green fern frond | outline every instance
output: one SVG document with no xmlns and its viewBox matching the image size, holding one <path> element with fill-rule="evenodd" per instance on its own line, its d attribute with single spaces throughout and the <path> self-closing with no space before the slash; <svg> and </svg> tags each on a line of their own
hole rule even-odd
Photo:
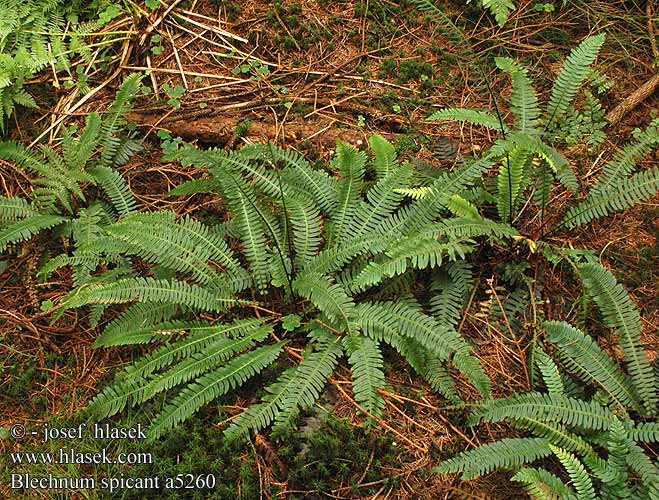
<svg viewBox="0 0 659 500">
<path fill-rule="evenodd" d="M 149 380 L 142 383 L 138 392 L 132 398 L 134 404 L 141 404 L 151 399 L 162 392 L 187 382 L 198 376 L 227 362 L 230 358 L 238 353 L 254 347 L 268 337 L 272 330 L 268 325 L 250 331 L 237 338 L 220 338 L 207 345 L 197 352 L 187 354 L 182 361 L 167 371 L 151 376 Z M 129 384 L 133 381 L 140 381 L 141 377 L 134 377 L 131 372 L 125 379 Z"/>
<path fill-rule="evenodd" d="M 19 197 L 4 197 L 0 196 L 0 223 L 4 224 L 17 221 L 20 219 L 25 219 L 37 215 L 38 211 L 31 205 L 29 201 Z"/>
<path fill-rule="evenodd" d="M 449 325 L 455 327 L 461 315 L 461 312 L 468 292 L 472 286 L 473 275 L 470 264 L 463 260 L 458 260 L 447 265 L 446 270 L 439 273 L 434 277 L 431 287 L 432 296 L 430 300 L 430 311 L 432 315 L 440 325 Z"/>
<path fill-rule="evenodd" d="M 361 192 L 367 157 L 364 152 L 357 151 L 354 147 L 339 141 L 336 148 L 336 154 L 334 158 L 334 166 L 338 169 L 340 177 L 338 189 L 336 206 L 331 216 L 332 224 L 332 231 L 329 238 L 330 245 L 342 240 L 347 233 L 358 206 L 358 197 Z"/>
<path fill-rule="evenodd" d="M 259 337 L 263 333 L 269 333 L 272 329 L 269 325 L 264 327 L 263 320 L 256 318 L 239 320 L 226 324 L 222 323 L 211 325 L 205 322 L 194 321 L 190 322 L 169 322 L 172 326 L 166 329 L 173 332 L 188 332 L 187 336 L 176 342 L 165 345 L 142 357 L 136 362 L 126 367 L 125 372 L 127 378 L 143 378 L 175 361 L 185 358 L 204 349 L 216 341 L 237 338 L 243 338 L 256 332 Z"/>
<path fill-rule="evenodd" d="M 498 192 L 497 201 L 497 210 L 502 221 L 511 221 L 513 209 L 516 206 L 521 189 L 524 174 L 529 157 L 528 151 L 518 147 L 512 150 L 502 162 L 497 179 Z"/>
<path fill-rule="evenodd" d="M 271 331 L 271 327 L 253 323 L 211 326 L 201 322 L 175 322 L 163 327 L 182 328 L 179 332 L 187 330 L 191 331 L 190 336 L 173 343 L 165 345 L 131 365 L 118 374 L 114 383 L 106 388 L 93 399 L 85 410 L 89 414 L 99 418 L 106 418 L 122 411 L 130 402 L 131 406 L 147 401 L 159 393 L 188 381 L 226 361 L 237 353 L 253 347 L 256 342 L 263 341 Z M 165 372 L 156 374 L 155 371 L 182 359 L 180 363 Z"/>
<path fill-rule="evenodd" d="M 137 206 L 137 202 L 130 188 L 122 176 L 117 172 L 108 167 L 96 167 L 88 170 L 98 184 L 105 192 L 110 199 L 117 212 L 123 216 L 135 210 Z"/>
<path fill-rule="evenodd" d="M 535 362 L 542 375 L 542 378 L 549 394 L 558 396 L 566 394 L 562 379 L 557 366 L 554 362 L 545 352 L 538 348 L 534 350 Z"/>
<path fill-rule="evenodd" d="M 500 27 L 503 27 L 508 18 L 508 16 L 515 8 L 515 4 L 510 0 L 482 0 L 483 7 L 489 9 L 491 13 L 495 16 L 495 19 Z"/>
<path fill-rule="evenodd" d="M 168 196 L 180 196 L 203 193 L 212 193 L 216 191 L 217 187 L 214 179 L 204 178 L 199 179 L 192 179 L 181 184 L 169 191 Z"/>
<path fill-rule="evenodd" d="M 488 219 L 484 219 L 477 220 L 469 218 L 452 218 L 450 219 L 445 219 L 434 225 L 427 226 L 424 230 L 424 235 L 438 237 L 444 236 L 450 239 L 455 239 L 462 240 L 485 236 L 502 239 L 503 238 L 511 238 L 519 236 L 518 231 L 510 225 L 496 222 Z"/>
<path fill-rule="evenodd" d="M 393 145 L 383 137 L 377 134 L 373 134 L 368 141 L 370 147 L 374 154 L 374 158 L 371 164 L 374 169 L 378 179 L 383 179 L 388 175 L 397 170 L 398 170 L 398 166 L 395 149 Z"/>
<path fill-rule="evenodd" d="M 292 390 L 297 387 L 299 383 L 298 376 L 298 367 L 294 366 L 289 368 L 282 373 L 275 382 L 265 388 L 266 395 L 262 396 L 262 402 L 250 406 L 236 418 L 231 423 L 224 431 L 224 435 L 227 440 L 232 441 L 244 439 L 248 436 L 250 431 L 258 432 L 274 422 L 276 416 L 280 411 L 286 398 L 290 395 Z"/>
<path fill-rule="evenodd" d="M 258 373 L 273 362 L 280 354 L 286 342 L 281 342 L 275 344 L 261 347 L 232 359 L 224 366 L 199 378 L 193 383 L 184 388 L 158 415 L 154 420 L 148 431 L 150 437 L 157 438 L 166 430 L 174 427 L 191 416 L 204 405 L 233 389 L 241 386 L 245 381 Z"/>
<path fill-rule="evenodd" d="M 496 422 L 508 419 L 517 420 L 525 418 L 530 418 L 545 422 L 553 422 L 595 430 L 608 430 L 616 418 L 612 412 L 596 403 L 568 397 L 549 395 L 535 392 L 531 392 L 500 399 L 487 401 L 480 404 L 468 420 L 471 426 L 481 421 Z"/>
<path fill-rule="evenodd" d="M 332 321 L 336 320 L 342 328 L 350 329 L 354 312 L 355 304 L 340 284 L 334 283 L 327 277 L 314 273 L 304 273 L 296 278 L 293 284 L 294 290 L 302 296 L 309 300 Z"/>
<path fill-rule="evenodd" d="M 636 130 L 634 134 L 634 140 L 617 153 L 612 160 L 605 165 L 589 193 L 590 196 L 602 194 L 619 185 L 620 180 L 628 177 L 634 170 L 638 161 L 647 155 L 659 142 L 659 122 L 653 120 L 652 124 L 642 131 Z"/>
<path fill-rule="evenodd" d="M 376 418 L 380 417 L 385 403 L 378 389 L 382 389 L 385 384 L 385 378 L 382 369 L 384 364 L 381 351 L 376 341 L 358 334 L 352 334 L 343 338 L 343 345 L 349 357 L 352 373 L 352 387 L 355 399 L 364 409 Z"/>
<path fill-rule="evenodd" d="M 493 157 L 488 156 L 473 162 L 450 173 L 443 173 L 431 185 L 431 192 L 422 199 L 416 201 L 384 220 L 378 226 L 378 230 L 386 233 L 395 231 L 404 234 L 408 234 L 433 222 L 437 216 L 439 211 L 444 208 L 453 195 L 461 193 L 487 170 L 492 166 Z"/>
<path fill-rule="evenodd" d="M 398 208 L 403 197 L 397 190 L 406 187 L 412 175 L 410 167 L 400 167 L 376 182 L 368 192 L 366 202 L 361 201 L 356 204 L 357 207 L 348 224 L 345 228 L 344 233 L 350 239 L 359 237 L 364 234 L 375 230 L 380 221 L 388 217 Z"/>
<path fill-rule="evenodd" d="M 628 431 L 630 440 L 645 443 L 654 443 L 659 442 L 659 423 L 655 422 L 640 422 L 635 427 Z"/>
<path fill-rule="evenodd" d="M 475 449 L 464 452 L 451 459 L 444 461 L 432 471 L 442 473 L 462 473 L 461 480 L 469 480 L 502 468 L 509 469 L 516 469 L 524 465 L 548 456 L 552 454 L 549 441 L 543 438 L 505 438 L 496 442 L 482 445 Z"/>
<path fill-rule="evenodd" d="M 282 430 L 290 427 L 293 421 L 297 416 L 300 409 L 310 408 L 318 398 L 328 379 L 334 371 L 338 363 L 338 358 L 344 353 L 341 344 L 341 338 L 324 329 L 314 330 L 311 335 L 314 341 L 304 354 L 304 358 L 297 368 L 293 385 L 287 391 L 280 404 L 280 410 L 276 416 L 273 431 Z"/>
<path fill-rule="evenodd" d="M 128 308 L 120 315 L 109 323 L 95 340 L 92 346 L 94 348 L 147 343 L 157 338 L 158 334 L 154 332 L 158 326 L 171 320 L 181 309 L 178 304 L 160 303 L 136 303 Z"/>
<path fill-rule="evenodd" d="M 447 209 L 456 217 L 478 220 L 482 220 L 477 208 L 474 204 L 459 195 L 452 195 L 447 204 Z"/>
<path fill-rule="evenodd" d="M 12 223 L 0 229 L 0 253 L 6 249 L 8 244 L 29 240 L 34 235 L 43 230 L 51 228 L 67 220 L 65 217 L 47 214 L 43 214 L 32 216 Z"/>
<path fill-rule="evenodd" d="M 571 453 L 558 447 L 551 445 L 549 446 L 565 468 L 569 475 L 573 485 L 577 492 L 580 500 L 598 500 L 595 491 L 592 481 L 582 463 Z"/>
<path fill-rule="evenodd" d="M 204 225 L 188 217 L 178 221 L 173 213 L 162 211 L 153 213 L 136 213 L 128 215 L 112 225 L 106 228 L 106 233 L 113 238 L 109 243 L 114 251 L 123 247 L 127 253 L 140 256 L 148 261 L 159 263 L 174 270 L 190 273 L 198 282 L 209 285 L 216 284 L 220 285 L 224 283 L 223 277 L 209 265 L 209 261 L 223 267 L 231 278 L 247 281 L 245 274 L 226 243 L 220 236 L 214 234 Z M 97 250 L 103 249 L 99 242 Z M 88 251 L 92 248 L 84 247 Z"/>
<path fill-rule="evenodd" d="M 531 418 L 525 418 L 515 423 L 516 427 L 527 430 L 531 430 L 535 435 L 546 439 L 553 445 L 558 446 L 568 451 L 573 452 L 583 457 L 587 457 L 592 462 L 604 462 L 598 456 L 593 446 L 575 432 L 571 432 L 561 425 L 557 425 L 551 422 L 545 422 Z"/>
<path fill-rule="evenodd" d="M 423 198 L 427 195 L 432 192 L 432 188 L 427 186 L 422 187 L 398 188 L 393 191 L 402 194 L 413 199 L 414 200 L 418 200 Z"/>
<path fill-rule="evenodd" d="M 355 277 L 349 286 L 354 290 L 362 290 L 380 283 L 384 279 L 403 274 L 410 268 L 419 269 L 439 267 L 447 256 L 454 261 L 459 255 L 462 259 L 470 249 L 465 245 L 455 241 L 443 243 L 431 238 L 412 237 L 396 242 L 395 246 L 385 252 L 386 257 L 380 262 L 371 262 Z"/>
<path fill-rule="evenodd" d="M 582 41 L 577 47 L 572 50 L 562 67 L 553 86 L 549 103 L 546 110 L 547 121 L 546 126 L 555 120 L 558 120 L 568 109 L 577 93 L 578 90 L 588 73 L 589 67 L 595 59 L 605 40 L 605 34 L 591 36 Z"/>
<path fill-rule="evenodd" d="M 597 218 L 606 216 L 611 212 L 624 210 L 636 204 L 647 200 L 656 194 L 659 189 L 659 167 L 639 172 L 630 177 L 624 178 L 611 185 L 606 189 L 588 195 L 585 200 L 569 209 L 560 223 L 560 225 L 570 228 L 580 226 Z"/>
<path fill-rule="evenodd" d="M 131 101 L 136 96 L 140 83 L 144 76 L 137 73 L 128 76 L 120 86 L 110 107 L 104 112 L 99 140 L 102 150 L 99 162 L 99 166 L 104 167 L 110 167 L 122 163 L 120 158 L 118 159 L 117 155 L 123 142 L 116 135 L 126 124 L 125 114 L 131 109 Z"/>
<path fill-rule="evenodd" d="M 595 383 L 602 387 L 606 393 L 613 398 L 621 409 L 630 406 L 641 412 L 641 405 L 628 378 L 620 370 L 617 364 L 605 353 L 599 347 L 591 337 L 587 336 L 577 329 L 564 322 L 550 321 L 543 324 L 551 342 L 557 345 L 561 360 L 569 370 L 578 374 L 582 380 L 591 383 Z"/>
<path fill-rule="evenodd" d="M 268 221 L 263 218 L 264 212 L 258 208 L 258 201 L 255 192 L 245 181 L 229 170 L 214 173 L 221 192 L 235 220 L 237 228 L 244 246 L 244 253 L 249 263 L 251 272 L 255 282 L 259 288 L 266 288 L 269 276 L 267 265 L 268 259 L 268 247 L 266 233 L 266 225 Z"/>
<path fill-rule="evenodd" d="M 454 329 L 439 324 L 431 317 L 410 306 L 400 303 L 383 302 L 377 303 L 362 302 L 355 307 L 356 321 L 363 333 L 376 340 L 383 340 L 395 347 L 395 339 L 400 335 L 414 339 L 427 349 L 437 355 L 441 360 L 446 361 L 453 355 L 453 365 L 466 376 L 475 387 L 485 396 L 489 393 L 490 382 L 477 358 L 471 354 L 471 348 Z"/>
<path fill-rule="evenodd" d="M 505 57 L 494 58 L 497 67 L 506 72 L 511 76 L 512 82 L 512 89 L 510 99 L 511 110 L 516 119 L 515 128 L 520 131 L 526 133 L 534 133 L 538 125 L 541 112 L 538 102 L 538 98 L 525 69 L 512 59 Z"/>
<path fill-rule="evenodd" d="M 589 294 L 594 299 L 602 313 L 605 323 L 614 329 L 625 357 L 625 361 L 637 394 L 639 395 L 648 414 L 653 415 L 657 413 L 659 398 L 657 392 L 657 383 L 646 353 L 642 346 L 641 337 L 641 322 L 638 309 L 621 284 L 617 283 L 614 276 L 599 264 L 584 264 L 579 268 L 579 272 Z"/>
<path fill-rule="evenodd" d="M 455 107 L 443 109 L 432 114 L 426 119 L 429 121 L 448 120 L 464 122 L 485 127 L 492 130 L 501 131 L 501 124 L 497 117 L 483 110 L 464 108 L 458 108 Z M 508 127 L 504 124 L 503 132 L 508 132 Z"/>
<path fill-rule="evenodd" d="M 523 483 L 526 491 L 530 494 L 533 500 L 578 500 L 573 490 L 566 485 L 563 481 L 552 473 L 542 468 L 521 468 L 511 479 L 514 481 Z"/>
<path fill-rule="evenodd" d="M 179 304 L 198 310 L 219 312 L 225 310 L 227 306 L 236 304 L 239 300 L 231 298 L 230 294 L 223 294 L 213 293 L 203 288 L 180 281 L 173 280 L 146 278 L 126 278 L 115 282 L 87 285 L 83 286 L 69 294 L 60 305 L 62 309 L 69 309 L 91 304 L 118 304 L 136 301 L 166 304 Z"/>
<path fill-rule="evenodd" d="M 322 240 L 322 221 L 319 209 L 308 197 L 299 195 L 288 196 L 287 194 L 284 199 L 293 234 L 293 246 L 295 253 L 295 261 L 297 266 L 301 268 L 315 257 L 320 248 Z"/>
</svg>

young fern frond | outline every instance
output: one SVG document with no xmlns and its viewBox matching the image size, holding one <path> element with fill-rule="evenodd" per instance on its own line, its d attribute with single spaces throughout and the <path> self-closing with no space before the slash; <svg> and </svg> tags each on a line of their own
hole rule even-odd
<svg viewBox="0 0 659 500">
<path fill-rule="evenodd" d="M 633 303 L 625 289 L 617 282 L 612 274 L 599 264 L 589 264 L 581 265 L 579 272 L 589 294 L 598 305 L 606 324 L 614 329 L 624 354 L 626 364 L 636 391 L 649 415 L 656 415 L 659 403 L 658 388 L 659 384 L 654 374 L 641 340 L 641 321 L 637 306 Z"/>
<path fill-rule="evenodd" d="M 577 47 L 572 50 L 562 67 L 553 86 L 550 99 L 546 109 L 546 120 L 545 127 L 548 127 L 553 121 L 561 118 L 567 111 L 588 73 L 589 66 L 593 63 L 599 52 L 605 40 L 605 34 L 591 36 L 582 41 Z"/>
<path fill-rule="evenodd" d="M 508 18 L 508 16 L 511 12 L 515 10 L 515 4 L 510 0 L 482 0 L 483 7 L 489 9 L 492 15 L 494 15 L 496 21 L 500 27 L 503 27 Z"/>
<path fill-rule="evenodd" d="M 509 152 L 506 158 L 502 161 L 497 180 L 498 191 L 497 202 L 497 208 L 500 218 L 504 221 L 511 221 L 513 210 L 517 203 L 524 174 L 529 158 L 528 151 L 518 147 Z"/>
<path fill-rule="evenodd" d="M 617 364 L 605 353 L 600 349 L 591 337 L 587 336 L 577 329 L 564 322 L 550 321 L 543 325 L 551 342 L 557 345 L 560 358 L 567 369 L 578 374 L 581 379 L 588 382 L 597 384 L 603 388 L 606 393 L 613 398 L 620 408 L 631 407 L 642 413 L 641 405 L 628 378 L 620 370 Z"/>
</svg>

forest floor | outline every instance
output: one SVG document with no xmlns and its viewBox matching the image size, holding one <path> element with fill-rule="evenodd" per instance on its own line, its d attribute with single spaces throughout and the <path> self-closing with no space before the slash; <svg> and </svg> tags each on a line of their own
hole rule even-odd
<svg viewBox="0 0 659 500">
<path fill-rule="evenodd" d="M 602 99 L 609 111 L 656 73 L 656 40 L 641 2 L 555 1 L 555 12 L 538 12 L 535 0 L 522 0 L 502 29 L 476 3 L 440 2 L 444 12 L 462 28 L 474 51 L 468 58 L 443 36 L 435 21 L 411 4 L 386 0 L 344 1 L 254 2 L 197 0 L 173 3 L 172 11 L 158 10 L 135 24 L 136 33 L 117 48 L 106 69 L 91 75 L 86 83 L 99 91 L 85 101 L 74 91 L 52 86 L 52 74 L 32 85 L 39 109 L 20 113 L 8 122 L 10 138 L 29 142 L 45 131 L 44 139 L 55 137 L 64 117 L 77 117 L 106 108 L 123 76 L 132 71 L 151 71 L 145 82 L 153 92 L 138 98 L 128 119 L 146 140 L 146 148 L 120 170 L 146 208 L 169 208 L 181 215 L 207 208 L 211 216 L 219 200 L 204 194 L 170 200 L 166 192 L 199 172 L 160 160 L 159 140 L 177 136 L 205 147 L 237 148 L 246 143 L 269 140 L 298 150 L 312 160 L 328 160 L 338 139 L 360 146 L 375 132 L 393 141 L 402 160 L 417 156 L 439 168 L 447 168 L 433 158 L 432 146 L 437 137 L 448 137 L 459 143 L 461 156 L 482 149 L 494 140 L 485 130 L 425 121 L 429 113 L 448 106 L 481 107 L 492 111 L 509 89 L 507 77 L 493 68 L 493 56 L 510 56 L 527 67 L 538 89 L 548 89 L 568 51 L 589 34 L 607 32 L 607 41 L 595 67 L 615 83 Z M 212 409 L 157 447 L 158 470 L 175 470 L 174 464 L 196 467 L 193 457 L 204 457 L 202 465 L 226 467 L 223 491 L 235 490 L 235 498 L 510 499 L 527 497 L 498 474 L 463 484 L 452 476 L 429 473 L 440 459 L 512 432 L 506 425 L 465 426 L 465 410 L 453 410 L 393 356 L 389 363 L 384 427 L 368 431 L 350 395 L 347 370 L 339 371 L 327 402 L 335 417 L 311 416 L 303 423 L 303 431 L 276 442 L 261 434 L 252 446 L 233 451 L 234 456 L 217 457 L 219 426 L 246 403 L 245 396 L 223 400 L 224 410 Z M 71 419 L 106 383 L 110 374 L 140 349 L 91 349 L 97 332 L 84 317 L 71 312 L 53 324 L 40 306 L 69 292 L 71 277 L 60 273 L 44 284 L 35 279 L 45 242 L 38 239 L 25 244 L 9 259 L 0 262 L 0 428 L 19 421 L 32 426 Z M 659 347 L 659 201 L 657 197 L 632 210 L 600 220 L 586 229 L 555 236 L 576 248 L 592 248 L 615 273 L 640 307 L 647 349 L 656 357 Z M 475 342 L 497 397 L 531 389 L 523 353 L 493 335 L 479 311 L 496 287 L 482 276 L 461 331 Z M 658 93 L 645 99 L 616 123 L 607 126 L 607 142 L 594 152 L 575 151 L 571 158 L 578 172 L 588 172 L 658 114 Z M 580 293 L 564 275 L 545 276 L 545 287 L 553 287 L 563 303 L 540 304 L 547 319 L 555 319 L 578 299 Z M 5 163 L 0 161 L 0 178 L 4 191 L 19 195 L 29 184 Z M 124 475 L 151 474 L 153 465 L 119 469 Z M 132 18 L 118 18 L 117 28 L 133 25 Z M 95 498 L 78 494 L 53 493 L 62 498 Z M 0 485 L 0 497 L 11 499 L 12 492 Z M 1 453 L 14 448 L 0 440 Z M 481 75 L 472 63 L 482 59 Z M 482 75 L 486 74 L 493 92 L 489 92 Z"/>
</svg>

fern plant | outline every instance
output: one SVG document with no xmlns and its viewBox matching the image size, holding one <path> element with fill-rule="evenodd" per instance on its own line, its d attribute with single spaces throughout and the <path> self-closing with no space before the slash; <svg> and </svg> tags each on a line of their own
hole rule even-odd
<svg viewBox="0 0 659 500">
<path fill-rule="evenodd" d="M 238 152 L 204 151 L 185 145 L 171 155 L 184 163 L 207 167 L 209 177 L 177 186 L 172 195 L 206 192 L 219 193 L 230 218 L 212 227 L 167 212 L 127 214 L 103 229 L 102 235 L 78 249 L 91 263 L 108 259 L 141 259 L 154 264 L 153 276 L 98 281 L 77 286 L 61 303 L 62 310 L 88 305 L 131 304 L 121 315 L 108 324 L 94 345 L 105 346 L 141 343 L 168 338 L 166 343 L 124 370 L 88 407 L 95 418 L 111 416 L 130 405 L 142 404 L 164 391 L 173 391 L 149 429 L 154 438 L 186 419 L 203 405 L 231 391 L 270 365 L 284 369 L 274 383 L 267 386 L 262 401 L 246 409 L 224 432 L 231 437 L 244 437 L 273 423 L 275 431 L 292 426 L 299 412 L 313 404 L 344 355 L 351 367 L 354 397 L 363 410 L 377 419 L 385 404 L 379 391 L 385 387 L 383 349 L 387 344 L 400 353 L 435 389 L 457 401 L 459 396 L 449 369 L 457 370 L 485 397 L 490 383 L 469 345 L 456 331 L 457 320 L 471 282 L 471 270 L 463 259 L 474 247 L 476 236 L 516 236 L 514 229 L 476 216 L 450 216 L 453 197 L 481 175 L 492 161 L 486 157 L 438 178 L 423 201 L 408 201 L 403 192 L 414 180 L 411 166 L 398 164 L 393 146 L 377 134 L 369 140 L 373 156 L 340 142 L 330 166 L 336 175 L 312 166 L 297 154 L 268 144 L 247 146 Z M 302 353 L 298 364 L 280 359 L 283 352 Z M 425 284 L 431 299 L 421 290 Z"/>
<path fill-rule="evenodd" d="M 535 362 L 547 391 L 521 394 L 502 399 L 490 400 L 476 406 L 470 418 L 470 424 L 508 420 L 534 437 L 508 438 L 470 450 L 442 463 L 435 471 L 445 473 L 461 473 L 463 479 L 471 479 L 498 469 L 511 469 L 516 472 L 512 479 L 521 483 L 532 497 L 538 499 L 599 499 L 618 498 L 659 499 L 659 468 L 643 447 L 659 441 L 658 404 L 659 380 L 640 341 L 640 320 L 637 309 L 627 293 L 609 272 L 599 265 L 588 263 L 580 265 L 579 272 L 589 294 L 599 307 L 605 323 L 617 334 L 624 357 L 626 373 L 589 335 L 563 321 L 546 321 L 543 326 L 548 346 L 554 349 L 559 365 L 539 348 L 535 354 Z M 545 468 L 529 467 L 532 463 L 552 456 L 560 462 L 571 485 Z"/>
<path fill-rule="evenodd" d="M 499 167 L 497 181 L 493 189 L 499 217 L 505 222 L 514 223 L 520 216 L 519 207 L 526 203 L 528 190 L 533 189 L 532 199 L 541 211 L 540 238 L 546 234 L 545 212 L 554 178 L 576 196 L 579 191 L 579 183 L 567 159 L 556 147 L 557 131 L 569 124 L 575 131 L 573 102 L 584 80 L 594 73 L 590 68 L 604 42 L 604 34 L 586 38 L 570 54 L 560 71 L 551 91 L 548 103 L 543 110 L 525 69 L 510 58 L 496 58 L 496 65 L 511 77 L 510 111 L 515 120 L 512 127 L 504 123 L 498 109 L 496 116 L 479 109 L 450 108 L 431 114 L 429 120 L 458 120 L 500 131 L 501 136 L 492 146 L 490 152 L 498 157 Z M 597 182 L 583 198 L 558 221 L 552 231 L 579 226 L 616 211 L 624 210 L 653 196 L 659 189 L 659 169 L 635 172 L 637 162 L 650 152 L 659 142 L 659 121 L 655 120 L 644 130 L 635 131 L 634 140 L 613 157 L 603 168 Z M 591 108 L 596 105 L 587 99 Z M 601 134 L 601 129 L 592 132 Z"/>
<path fill-rule="evenodd" d="M 125 124 L 124 116 L 137 91 L 142 77 L 136 74 L 128 77 L 120 87 L 112 104 L 101 119 L 97 113 L 90 114 L 82 131 L 76 135 L 75 127 L 66 129 L 61 141 L 61 153 L 51 146 L 40 146 L 39 154 L 14 141 L 0 142 L 0 158 L 8 161 L 29 176 L 32 188 L 27 198 L 17 197 L 0 197 L 0 251 L 5 251 L 8 245 L 28 240 L 34 235 L 45 229 L 56 229 L 72 237 L 77 244 L 86 243 L 99 234 L 101 226 L 111 223 L 118 214 L 127 214 L 135 209 L 136 201 L 125 181 L 113 168 L 123 164 L 139 149 L 139 143 L 132 139 L 121 137 L 119 133 Z M 111 205 L 99 200 L 92 201 L 83 209 L 79 205 L 88 201 L 86 193 L 88 185 L 95 185 L 104 191 Z"/>
<path fill-rule="evenodd" d="M 4 119 L 12 113 L 16 105 L 27 107 L 37 107 L 34 99 L 24 88 L 24 84 L 36 74 L 49 66 L 54 72 L 65 71 L 70 72 L 72 62 L 78 55 L 90 63 L 92 48 L 108 46 L 113 41 L 123 39 L 122 33 L 109 33 L 101 42 L 89 43 L 85 40 L 87 36 L 102 27 L 108 17 L 96 12 L 84 13 L 80 3 L 69 3 L 58 0 L 0 0 L 0 130 L 4 130 Z M 100 20 L 91 22 L 79 22 L 83 14 L 88 14 L 91 18 Z"/>
</svg>

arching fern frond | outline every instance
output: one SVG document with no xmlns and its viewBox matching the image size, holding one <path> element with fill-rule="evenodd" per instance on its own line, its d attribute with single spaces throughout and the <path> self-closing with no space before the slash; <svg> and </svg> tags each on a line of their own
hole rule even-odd
<svg viewBox="0 0 659 500">
<path fill-rule="evenodd" d="M 569 228 L 576 227 L 587 223 L 597 218 L 606 216 L 611 212 L 624 210 L 649 199 L 659 190 L 659 168 L 655 168 L 639 172 L 630 177 L 622 179 L 606 188 L 594 193 L 589 193 L 585 200 L 569 209 L 559 225 Z"/>
<path fill-rule="evenodd" d="M 261 347 L 233 359 L 224 366 L 199 378 L 192 384 L 183 389 L 157 416 L 148 430 L 150 437 L 157 438 L 166 430 L 174 427 L 191 416 L 204 405 L 229 391 L 242 385 L 245 381 L 261 371 L 278 357 L 286 342 L 281 342 L 276 344 Z"/>
<path fill-rule="evenodd" d="M 525 418 L 531 418 L 546 422 L 556 422 L 571 426 L 577 426 L 585 429 L 600 430 L 608 430 L 616 418 L 612 412 L 596 403 L 567 397 L 550 395 L 535 392 L 531 392 L 500 399 L 492 400 L 481 403 L 469 418 L 469 423 L 473 425 L 483 421 L 496 422 L 508 419 L 517 420 Z"/>
<path fill-rule="evenodd" d="M 550 341 L 557 345 L 561 360 L 568 370 L 577 373 L 582 380 L 599 385 L 613 398 L 622 409 L 629 406 L 641 412 L 641 405 L 629 380 L 620 370 L 617 364 L 605 353 L 599 347 L 591 337 L 587 336 L 577 329 L 564 322 L 550 321 L 543 324 Z"/>
<path fill-rule="evenodd" d="M 492 443 L 482 445 L 475 449 L 462 453 L 455 457 L 442 462 L 434 471 L 441 473 L 461 473 L 461 479 L 466 480 L 475 478 L 501 468 L 510 469 L 515 469 L 523 465 L 528 464 L 552 454 L 549 441 L 544 438 L 506 438 Z"/>
<path fill-rule="evenodd" d="M 579 272 L 589 294 L 597 304 L 602 313 L 605 323 L 613 328 L 618 337 L 635 390 L 640 397 L 647 413 L 653 415 L 657 413 L 659 398 L 657 394 L 658 384 L 641 341 L 641 322 L 638 310 L 621 284 L 617 283 L 613 275 L 600 265 L 588 263 L 581 266 Z"/>
<path fill-rule="evenodd" d="M 511 479 L 514 481 L 523 483 L 526 491 L 530 494 L 533 500 L 578 500 L 574 491 L 568 486 L 557 476 L 543 468 L 521 468 Z"/>
<path fill-rule="evenodd" d="M 305 352 L 303 361 L 299 364 L 296 370 L 294 382 L 287 390 L 280 404 L 280 410 L 276 415 L 273 431 L 279 431 L 289 428 L 298 414 L 299 410 L 311 407 L 318 398 L 328 379 L 334 371 L 338 363 L 338 358 L 344 353 L 341 344 L 341 338 L 324 329 L 316 329 L 311 335 L 314 341 Z"/>
<path fill-rule="evenodd" d="M 35 215 L 28 218 L 17 221 L 6 226 L 0 229 L 0 252 L 4 251 L 9 243 L 17 243 L 23 241 L 29 240 L 32 236 L 45 229 L 49 229 L 67 220 L 65 217 L 47 214 Z"/>
<path fill-rule="evenodd" d="M 598 500 L 596 496 L 594 487 L 591 479 L 582 463 L 571 453 L 558 447 L 550 445 L 553 452 L 558 458 L 567 471 L 578 494 L 580 500 Z"/>
<path fill-rule="evenodd" d="M 118 304 L 136 301 L 169 304 L 180 304 L 197 310 L 214 311 L 219 312 L 236 303 L 236 299 L 231 298 L 230 294 L 219 295 L 211 292 L 206 289 L 180 281 L 173 280 L 146 278 L 128 278 L 109 283 L 97 284 L 83 286 L 69 294 L 60 304 L 62 309 L 69 309 L 83 306 L 89 304 Z"/>
</svg>

